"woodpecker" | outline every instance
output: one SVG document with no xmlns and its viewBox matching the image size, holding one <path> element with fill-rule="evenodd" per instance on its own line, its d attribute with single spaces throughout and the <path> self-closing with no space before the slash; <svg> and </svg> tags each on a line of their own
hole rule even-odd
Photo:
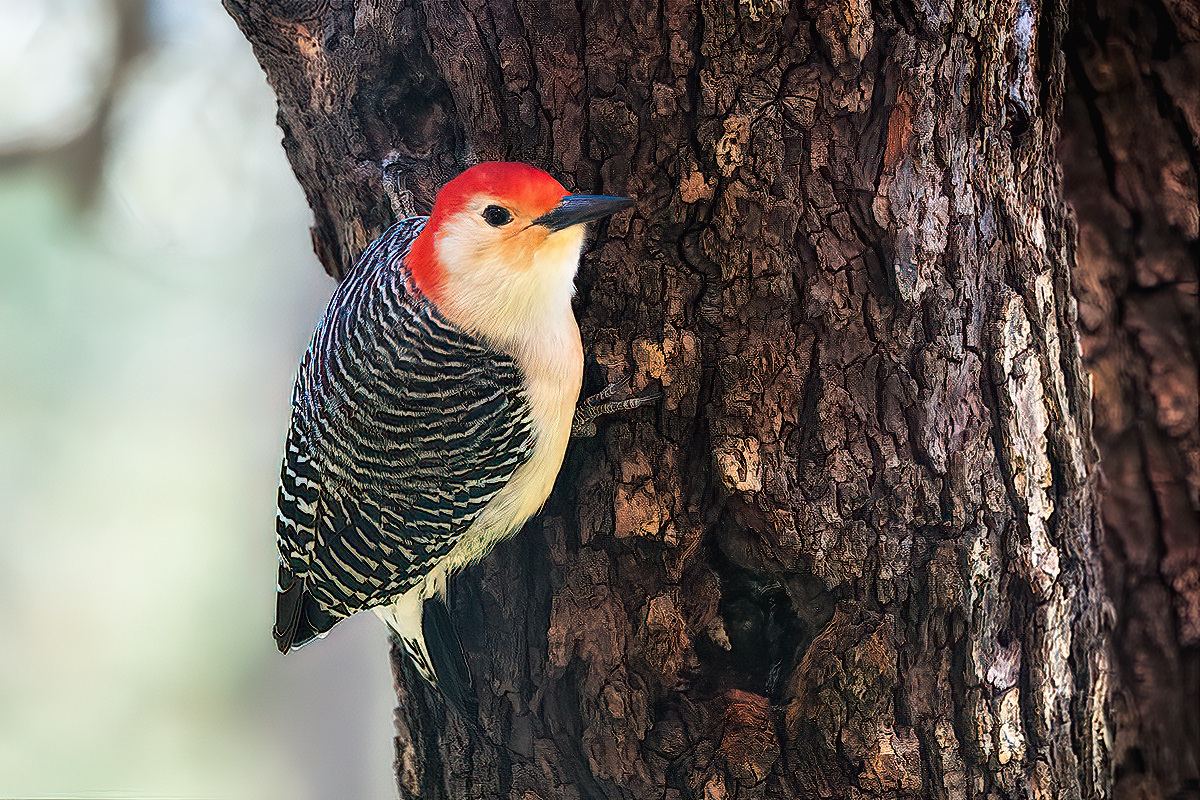
<svg viewBox="0 0 1200 800">
<path fill-rule="evenodd" d="M 277 538 L 280 561 L 274 638 L 283 654 L 324 634 L 343 618 L 373 608 L 399 636 L 419 672 L 436 685 L 438 678 L 421 622 L 426 599 L 445 594 L 447 576 L 481 559 L 498 542 L 514 534 L 543 505 L 559 472 L 573 428 L 584 431 L 598 414 L 635 407 L 652 398 L 585 403 L 576 414 L 584 361 L 580 333 L 570 305 L 587 224 L 633 205 L 629 198 L 571 194 L 547 172 L 519 163 L 490 162 L 474 166 L 444 185 L 429 217 L 400 220 L 370 246 L 340 284 L 314 334 L 297 375 L 278 497 Z M 595 400 L 606 401 L 615 391 L 612 387 Z"/>
</svg>

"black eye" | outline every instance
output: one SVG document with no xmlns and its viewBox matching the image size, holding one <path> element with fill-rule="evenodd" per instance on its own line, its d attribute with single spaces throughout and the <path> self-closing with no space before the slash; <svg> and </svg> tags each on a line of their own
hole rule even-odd
<svg viewBox="0 0 1200 800">
<path fill-rule="evenodd" d="M 512 221 L 513 217 L 510 211 L 498 205 L 488 205 L 483 212 L 483 216 L 489 225 L 496 227 L 500 227 L 507 224 Z"/>
</svg>

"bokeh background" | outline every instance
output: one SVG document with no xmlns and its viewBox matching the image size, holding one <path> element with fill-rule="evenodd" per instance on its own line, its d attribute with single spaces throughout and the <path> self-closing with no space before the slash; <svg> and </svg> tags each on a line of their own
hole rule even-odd
<svg viewBox="0 0 1200 800">
<path fill-rule="evenodd" d="M 310 251 L 308 210 L 280 147 L 272 96 L 247 44 L 216 0 L 0 0 L 0 798 L 240 798 L 338 800 L 392 797 L 391 691 L 385 630 L 374 618 L 354 618 L 321 642 L 283 658 L 273 648 L 274 495 L 294 369 L 333 286 Z"/>
</svg>

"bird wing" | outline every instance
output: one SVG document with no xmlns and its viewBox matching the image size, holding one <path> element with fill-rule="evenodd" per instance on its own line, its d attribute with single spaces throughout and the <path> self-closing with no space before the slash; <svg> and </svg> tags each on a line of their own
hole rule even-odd
<svg viewBox="0 0 1200 800">
<path fill-rule="evenodd" d="M 517 364 L 447 323 L 432 304 L 413 289 L 402 259 L 424 220 L 396 224 L 371 247 L 339 287 L 301 365 L 293 400 L 293 414 L 281 477 L 277 531 L 281 559 L 276 634 L 281 651 L 303 643 L 354 612 L 386 603 L 412 586 L 448 551 L 534 450 L 533 423 Z"/>
</svg>

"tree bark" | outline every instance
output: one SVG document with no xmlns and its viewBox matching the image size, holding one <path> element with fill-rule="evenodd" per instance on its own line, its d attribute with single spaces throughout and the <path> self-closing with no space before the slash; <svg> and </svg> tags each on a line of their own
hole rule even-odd
<svg viewBox="0 0 1200 800">
<path fill-rule="evenodd" d="M 1116 797 L 1200 798 L 1200 378 L 1200 304 L 1197 297 L 1200 227 L 1197 187 L 1200 170 L 1200 9 L 1179 1 L 1093 0 L 1085 5 L 1069 46 L 1072 89 L 1064 115 L 1062 153 L 1066 193 L 1078 216 L 1080 236 L 1076 280 L 1084 354 L 1094 382 L 1095 430 L 1105 475 L 1102 509 L 1107 536 L 1102 555 L 1116 615 L 1115 652 L 1119 691 L 1114 702 Z"/>
<path fill-rule="evenodd" d="M 454 716 L 397 660 L 397 778 L 402 798 L 1094 797 L 1108 793 L 1108 662 L 1087 375 L 1081 365 L 1071 284 L 1075 232 L 1061 194 L 1053 146 L 1064 85 L 1064 5 L 1033 0 L 970 0 L 966 3 L 767 0 L 365 2 L 226 1 L 278 93 L 285 147 L 315 212 L 314 245 L 327 270 L 337 277 L 396 213 L 426 210 L 442 182 L 477 160 L 518 159 L 546 168 L 574 190 L 636 196 L 638 206 L 604 225 L 580 271 L 577 312 L 589 358 L 585 393 L 627 375 L 637 392 L 662 391 L 661 404 L 617 420 L 572 448 L 545 512 L 455 583 L 455 610 L 481 703 L 478 721 Z"/>
</svg>

